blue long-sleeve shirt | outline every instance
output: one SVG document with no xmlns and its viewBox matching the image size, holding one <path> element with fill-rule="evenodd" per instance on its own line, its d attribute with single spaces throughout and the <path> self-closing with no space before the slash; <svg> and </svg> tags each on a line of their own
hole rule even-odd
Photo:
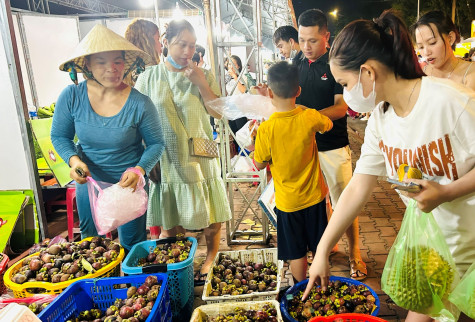
<svg viewBox="0 0 475 322">
<path fill-rule="evenodd" d="M 110 117 L 99 116 L 93 109 L 88 98 L 86 80 L 77 86 L 71 85 L 64 89 L 57 101 L 52 125 L 51 136 L 52 142 L 59 155 L 69 164 L 69 159 L 76 154 L 86 163 L 92 173 L 103 174 L 118 181 L 122 173 L 129 167 L 141 166 L 148 174 L 160 158 L 165 144 L 162 130 L 157 110 L 149 98 L 132 88 L 128 99 L 118 114 Z M 79 140 L 76 145 L 73 140 L 76 134 Z"/>
</svg>

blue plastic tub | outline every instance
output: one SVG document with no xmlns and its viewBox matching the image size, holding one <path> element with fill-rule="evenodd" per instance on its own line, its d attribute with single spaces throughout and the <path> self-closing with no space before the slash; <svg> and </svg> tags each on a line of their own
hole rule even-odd
<svg viewBox="0 0 475 322">
<path fill-rule="evenodd" d="M 123 273 L 131 275 L 136 274 L 162 272 L 168 274 L 168 286 L 170 294 L 170 300 L 174 320 L 179 321 L 187 321 L 190 319 L 193 309 L 194 291 L 193 262 L 197 247 L 197 240 L 192 237 L 185 238 L 192 242 L 189 257 L 183 262 L 172 264 L 158 264 L 141 267 L 137 265 L 139 259 L 146 257 L 157 245 L 168 243 L 175 242 L 177 238 L 167 238 L 142 242 L 134 245 L 122 264 L 122 269 Z"/>
<path fill-rule="evenodd" d="M 89 279 L 80 280 L 70 285 L 47 306 L 37 317 L 44 322 L 63 322 L 73 317 L 77 317 L 81 311 L 97 308 L 101 309 L 104 313 L 107 308 L 113 304 L 116 298 L 125 299 L 128 287 L 133 286 L 139 287 L 144 283 L 147 275 L 155 275 L 161 285 L 160 291 L 157 297 L 156 301 L 146 322 L 158 321 L 163 322 L 172 321 L 172 317 L 169 298 L 169 292 L 167 282 L 168 278 L 166 274 L 159 273 L 157 274 L 139 275 L 124 277 Z"/>
<path fill-rule="evenodd" d="M 297 322 L 289 313 L 287 310 L 288 301 L 286 296 L 290 294 L 293 295 L 300 291 L 304 291 L 308 283 L 308 279 L 303 281 L 302 281 L 288 289 L 284 296 L 282 297 L 280 305 L 281 312 L 283 317 L 284 321 L 291 322 Z M 348 278 L 341 277 L 335 276 L 330 276 L 330 281 L 335 281 L 339 280 L 339 281 L 347 283 L 349 285 L 364 285 L 371 292 L 375 299 L 375 304 L 376 308 L 371 315 L 373 316 L 377 316 L 379 312 L 380 306 L 380 302 L 379 298 L 375 292 L 367 285 L 358 281 Z"/>
</svg>

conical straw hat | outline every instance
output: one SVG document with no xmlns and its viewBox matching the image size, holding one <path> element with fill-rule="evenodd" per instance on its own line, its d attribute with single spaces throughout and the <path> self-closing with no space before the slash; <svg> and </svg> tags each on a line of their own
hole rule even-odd
<svg viewBox="0 0 475 322">
<path fill-rule="evenodd" d="M 72 62 L 84 69 L 86 60 L 85 57 L 92 54 L 111 51 L 125 51 L 125 70 L 127 71 L 135 61 L 137 57 L 142 58 L 146 66 L 152 63 L 151 57 L 146 53 L 135 46 L 124 38 L 104 26 L 100 24 L 96 24 L 90 31 L 80 42 L 75 49 L 70 59 L 59 66 L 60 71 L 67 71 L 67 67 L 68 63 Z M 75 70 L 80 73 L 84 71 L 77 69 Z"/>
</svg>

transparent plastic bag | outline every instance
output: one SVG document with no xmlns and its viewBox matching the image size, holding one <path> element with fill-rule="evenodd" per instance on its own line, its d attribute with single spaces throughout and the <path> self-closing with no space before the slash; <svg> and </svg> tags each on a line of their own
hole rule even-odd
<svg viewBox="0 0 475 322">
<path fill-rule="evenodd" d="M 236 140 L 240 147 L 241 147 L 249 151 L 254 151 L 254 144 L 253 135 L 254 137 L 259 126 L 259 123 L 255 120 L 250 120 L 240 129 L 236 132 Z"/>
<path fill-rule="evenodd" d="M 242 117 L 246 117 L 250 119 L 268 119 L 275 109 L 270 98 L 265 96 L 246 93 L 247 94 L 236 95 L 223 97 L 207 102 L 207 106 L 215 111 L 229 120 L 235 120 Z"/>
<path fill-rule="evenodd" d="M 33 313 L 38 314 L 49 304 L 56 298 L 56 294 L 51 295 L 49 294 L 37 294 L 27 298 L 10 298 L 4 297 L 0 298 L 0 309 L 2 309 L 11 303 L 16 303 L 21 305 L 28 306 Z"/>
<path fill-rule="evenodd" d="M 431 213 L 424 213 L 417 207 L 417 203 L 411 199 L 408 204 L 399 233 L 389 253 L 384 269 L 381 281 L 382 289 L 397 305 L 409 310 L 431 316 L 440 321 L 453 321 L 458 318 L 459 312 L 455 306 L 448 301 L 448 296 L 455 286 L 459 279 L 455 264 L 444 237 L 439 227 Z"/>
<path fill-rule="evenodd" d="M 87 183 L 92 215 L 98 234 L 103 235 L 143 215 L 147 209 L 148 197 L 146 191 L 144 190 L 145 180 L 143 176 L 141 176 L 134 192 L 132 188 L 123 188 L 118 184 L 113 184 L 102 182 L 97 182 L 91 177 L 87 177 Z"/>
<path fill-rule="evenodd" d="M 450 293 L 449 299 L 452 303 L 456 305 L 458 309 L 459 309 L 468 316 L 473 319 L 475 319 L 475 263 L 473 263 L 463 277 L 460 282 L 451 294 Z"/>
</svg>

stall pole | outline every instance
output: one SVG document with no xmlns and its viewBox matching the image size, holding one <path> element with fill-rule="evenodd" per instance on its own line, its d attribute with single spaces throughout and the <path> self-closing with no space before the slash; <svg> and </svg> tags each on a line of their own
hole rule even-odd
<svg viewBox="0 0 475 322">
<path fill-rule="evenodd" d="M 22 135 L 23 148 L 28 151 L 27 164 L 29 173 L 30 185 L 34 194 L 39 226 L 41 240 L 45 238 L 48 234 L 48 229 L 44 209 L 40 183 L 39 182 L 38 171 L 34 152 L 33 136 L 30 124 L 25 121 L 29 119 L 29 115 L 20 66 L 17 46 L 11 12 L 10 4 L 10 0 L 2 0 L 0 3 L 0 26 L 6 58 L 9 66 L 9 71 L 18 118 L 20 122 L 20 128 Z"/>
</svg>

